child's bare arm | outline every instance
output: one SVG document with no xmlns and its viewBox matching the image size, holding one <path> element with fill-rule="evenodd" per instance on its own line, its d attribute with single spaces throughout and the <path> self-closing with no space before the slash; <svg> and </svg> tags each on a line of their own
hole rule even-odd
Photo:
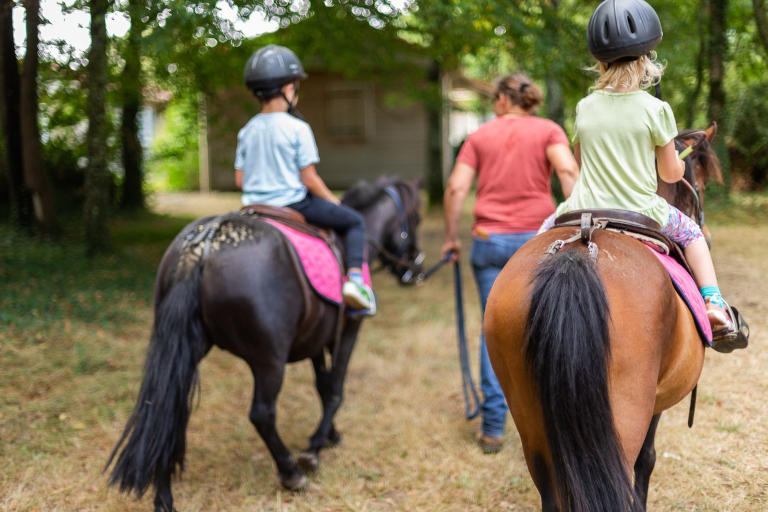
<svg viewBox="0 0 768 512">
<path fill-rule="evenodd" d="M 315 165 L 312 164 L 300 170 L 300 174 L 302 182 L 312 194 L 335 204 L 340 204 L 339 200 L 328 188 L 322 179 L 317 173 Z"/>
<path fill-rule="evenodd" d="M 669 143 L 663 146 L 657 146 L 656 151 L 657 165 L 659 177 L 665 182 L 670 183 L 674 183 L 681 180 L 684 174 L 685 168 L 684 162 L 678 158 L 675 148 L 674 141 L 670 141 Z"/>
</svg>

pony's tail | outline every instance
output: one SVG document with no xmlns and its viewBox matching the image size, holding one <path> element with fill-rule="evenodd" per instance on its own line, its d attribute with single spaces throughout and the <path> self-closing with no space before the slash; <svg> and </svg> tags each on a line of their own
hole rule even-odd
<svg viewBox="0 0 768 512">
<path fill-rule="evenodd" d="M 208 349 L 200 314 L 200 292 L 201 268 L 195 268 L 184 277 L 171 284 L 169 290 L 156 304 L 154 325 L 145 365 L 143 379 L 135 407 L 119 440 L 109 457 L 105 470 L 110 466 L 118 451 L 122 447 L 109 478 L 109 485 L 118 485 L 121 492 L 133 492 L 140 498 L 152 483 L 158 485 L 168 481 L 177 469 L 183 472 L 187 425 L 190 414 L 193 391 L 199 388 L 197 365 Z"/>
<path fill-rule="evenodd" d="M 594 264 L 584 252 L 562 251 L 542 262 L 536 272 L 527 323 L 526 357 L 539 393 L 554 472 L 554 490 L 562 512 L 634 511 L 642 509 L 627 473 L 623 455 L 613 421 L 608 390 L 607 368 L 610 357 L 609 312 L 605 291 Z"/>
</svg>

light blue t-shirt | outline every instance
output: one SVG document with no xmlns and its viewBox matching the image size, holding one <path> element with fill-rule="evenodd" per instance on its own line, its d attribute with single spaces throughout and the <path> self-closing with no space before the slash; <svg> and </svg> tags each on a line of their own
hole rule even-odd
<svg viewBox="0 0 768 512">
<path fill-rule="evenodd" d="M 285 112 L 258 113 L 239 131 L 235 162 L 235 169 L 243 170 L 243 194 L 241 200 L 243 205 L 261 203 L 277 206 L 285 206 L 298 202 L 306 196 L 307 190 L 300 177 L 300 170 L 319 161 L 318 149 L 310 126 L 305 122 Z"/>
</svg>

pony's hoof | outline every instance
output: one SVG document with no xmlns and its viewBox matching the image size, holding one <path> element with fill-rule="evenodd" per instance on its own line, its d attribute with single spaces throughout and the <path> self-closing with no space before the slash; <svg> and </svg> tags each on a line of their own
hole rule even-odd
<svg viewBox="0 0 768 512">
<path fill-rule="evenodd" d="M 301 469 L 306 473 L 313 473 L 318 469 L 319 465 L 319 457 L 316 453 L 309 451 L 303 451 L 298 454 L 296 462 Z"/>
<path fill-rule="evenodd" d="M 340 444 L 342 437 L 340 433 L 336 430 L 334 429 L 328 434 L 327 441 L 327 447 L 333 447 L 339 444 Z"/>
<path fill-rule="evenodd" d="M 288 478 L 281 478 L 281 483 L 284 488 L 291 491 L 296 492 L 305 490 L 308 486 L 308 480 L 305 475 L 298 471 L 296 474 Z"/>
</svg>

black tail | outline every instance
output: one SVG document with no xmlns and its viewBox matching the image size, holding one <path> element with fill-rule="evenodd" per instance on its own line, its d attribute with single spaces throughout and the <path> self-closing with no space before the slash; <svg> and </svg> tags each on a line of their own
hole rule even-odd
<svg viewBox="0 0 768 512">
<path fill-rule="evenodd" d="M 609 312 L 605 291 L 592 261 L 583 252 L 565 251 L 546 259 L 537 269 L 527 324 L 526 356 L 539 392 L 554 471 L 554 486 L 561 512 L 642 511 L 627 472 L 622 452 L 613 422 L 608 391 L 607 368 L 610 357 Z"/>
<path fill-rule="evenodd" d="M 109 485 L 118 485 L 122 492 L 134 492 L 140 498 L 151 484 L 169 480 L 176 470 L 183 471 L 187 425 L 190 413 L 192 393 L 199 386 L 197 365 L 209 348 L 201 322 L 199 293 L 201 273 L 199 267 L 171 286 L 167 293 L 156 304 L 154 325 L 145 365 L 143 380 L 135 408 L 118 442 L 110 455 L 106 468 L 110 466 L 118 451 L 123 446 L 109 477 Z"/>
</svg>

